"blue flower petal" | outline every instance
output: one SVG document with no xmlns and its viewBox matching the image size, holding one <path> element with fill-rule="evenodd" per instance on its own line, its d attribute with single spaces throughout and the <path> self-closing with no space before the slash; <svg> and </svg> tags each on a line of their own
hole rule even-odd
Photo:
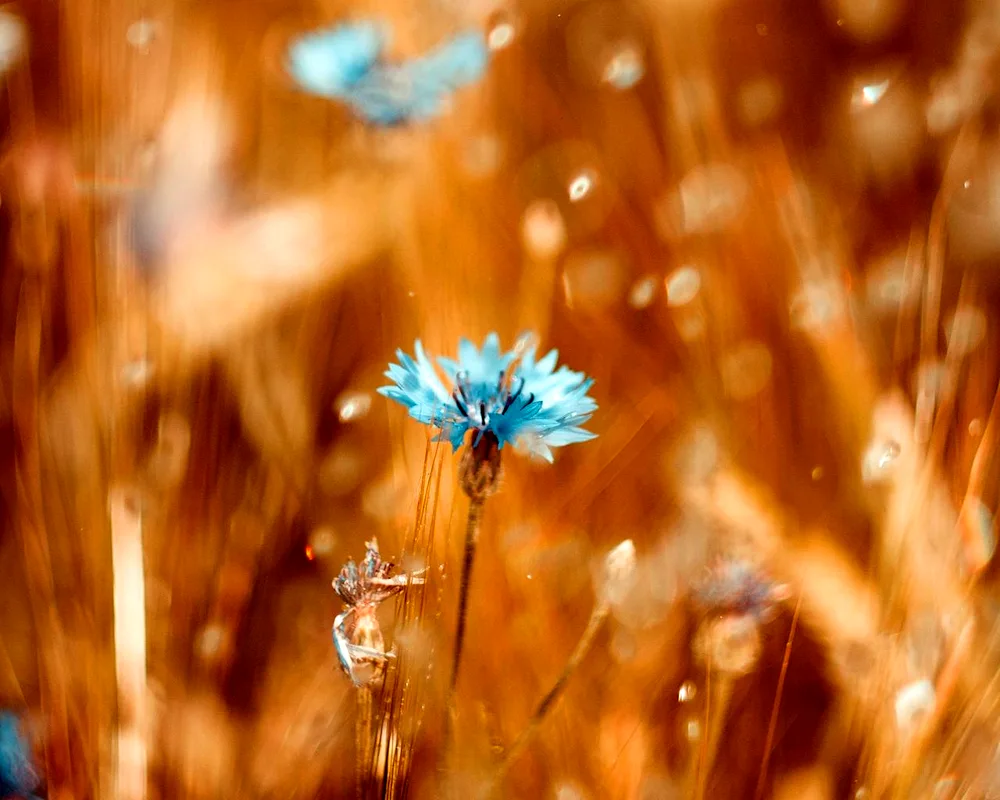
<svg viewBox="0 0 1000 800">
<path fill-rule="evenodd" d="M 468 32 L 457 35 L 426 55 L 396 64 L 382 63 L 381 58 L 386 45 L 386 36 L 380 27 L 372 23 L 354 23 L 301 37 L 290 47 L 288 64 L 290 74 L 304 91 L 345 102 L 362 118 L 373 123 L 386 126 L 432 118 L 440 113 L 447 97 L 457 89 L 482 77 L 488 63 L 488 48 L 481 32 Z"/>
<path fill-rule="evenodd" d="M 289 53 L 289 69 L 292 76 L 302 88 L 312 93 L 329 98 L 343 97 L 350 87 L 356 84 L 373 68 L 379 59 L 386 42 L 386 37 L 381 27 L 371 22 L 359 22 L 339 26 L 333 29 L 305 35 L 292 44 Z"/>
<path fill-rule="evenodd" d="M 588 394 L 593 382 L 583 373 L 557 366 L 557 351 L 553 350 L 537 362 L 531 349 L 515 364 L 515 352 L 502 352 L 497 334 L 490 333 L 480 348 L 465 338 L 459 342 L 458 359 L 438 358 L 438 363 L 455 387 L 449 395 L 418 341 L 416 345 L 416 360 L 399 351 L 397 355 L 400 364 L 391 364 L 386 374 L 395 384 L 379 389 L 380 393 L 407 407 L 411 416 L 421 422 L 440 429 L 436 441 L 448 440 L 456 450 L 464 443 L 469 430 L 475 431 L 474 443 L 487 431 L 495 437 L 500 448 L 509 443 L 523 446 L 540 457 L 551 460 L 551 448 L 592 439 L 597 435 L 582 428 L 597 408 L 597 404 Z"/>
<path fill-rule="evenodd" d="M 9 712 L 1 712 L 0 717 L 0 796 L 16 795 L 21 796 L 29 795 L 39 785 L 39 778 L 33 764 L 30 744 L 22 732 L 20 720 L 17 716 Z"/>
</svg>

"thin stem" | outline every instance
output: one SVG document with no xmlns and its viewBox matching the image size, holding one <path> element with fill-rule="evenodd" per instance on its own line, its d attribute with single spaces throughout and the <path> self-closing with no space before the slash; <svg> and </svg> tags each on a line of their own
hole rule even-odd
<svg viewBox="0 0 1000 800">
<path fill-rule="evenodd" d="M 491 789 L 500 782 L 524 751 L 548 713 L 561 697 L 571 676 L 576 671 L 591 648 L 598 632 L 609 615 L 610 607 L 604 602 L 598 602 L 592 612 L 586 628 L 559 676 L 537 706 L 527 725 L 509 749 L 491 785 Z"/>
<path fill-rule="evenodd" d="M 777 725 L 778 715 L 790 658 L 794 636 L 796 632 L 801 606 L 802 596 L 800 592 L 795 606 L 777 685 L 775 698 L 769 723 L 762 760 L 755 793 L 755 798 L 762 798 L 764 793 L 766 776 Z"/>
<path fill-rule="evenodd" d="M 356 790 L 358 800 L 363 800 L 367 786 L 371 777 L 373 742 L 372 736 L 373 708 L 373 700 L 371 687 L 363 686 L 357 689 L 356 738 Z"/>
<path fill-rule="evenodd" d="M 711 686 L 711 700 L 706 702 L 706 710 L 711 710 L 711 715 L 706 714 L 706 727 L 703 735 L 705 744 L 702 754 L 703 762 L 699 772 L 698 793 L 699 798 L 705 797 L 709 779 L 713 772 L 717 758 L 732 694 L 732 677 L 724 672 L 716 672 L 716 679 Z M 706 683 L 706 694 L 710 690 Z"/>
<path fill-rule="evenodd" d="M 466 527 L 464 554 L 460 583 L 458 613 L 452 666 L 449 684 L 448 704 L 449 718 L 455 715 L 455 697 L 461 660 L 463 652 L 467 619 L 469 595 L 471 586 L 471 576 L 479 535 L 479 530 L 485 498 L 471 498 L 470 502 Z"/>
</svg>

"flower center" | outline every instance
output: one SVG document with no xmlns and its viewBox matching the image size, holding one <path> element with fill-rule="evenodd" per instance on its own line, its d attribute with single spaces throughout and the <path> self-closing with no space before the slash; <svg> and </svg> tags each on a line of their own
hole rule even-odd
<svg viewBox="0 0 1000 800">
<path fill-rule="evenodd" d="M 501 371 L 495 387 L 485 384 L 473 385 L 467 371 L 461 371 L 456 374 L 456 387 L 451 394 L 458 410 L 477 428 L 483 429 L 488 428 L 492 415 L 504 415 L 522 395 L 525 383 L 524 379 L 516 375 L 508 376 L 506 371 Z M 529 393 L 526 405 L 534 402 L 534 395 Z"/>
</svg>

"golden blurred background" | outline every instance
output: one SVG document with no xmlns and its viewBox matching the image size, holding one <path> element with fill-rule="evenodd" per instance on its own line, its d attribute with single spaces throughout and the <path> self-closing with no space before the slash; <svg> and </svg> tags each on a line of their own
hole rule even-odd
<svg viewBox="0 0 1000 800">
<path fill-rule="evenodd" d="M 564 800 L 1000 798 L 997 589 L 993 558 L 998 497 L 1000 164 L 995 78 L 1000 58 L 1000 4 L 995 0 L 492 0 L 422 2 L 301 0 L 24 0 L 0 7 L 2 291 L 0 303 L 0 705 L 22 718 L 46 798 L 178 798 L 501 797 Z M 554 465 L 506 456 L 501 489 L 485 506 L 454 718 L 446 701 L 467 500 L 456 488 L 457 455 L 374 391 L 397 347 L 452 354 L 461 335 L 480 343 L 494 329 L 508 348 L 525 330 L 594 380 L 596 440 L 559 450 Z M 363 123 L 344 105 L 301 92 L 285 69 L 287 47 L 298 35 L 349 19 L 374 19 L 393 27 L 392 58 L 410 59 L 461 30 L 482 30 L 491 51 L 485 78 L 456 92 L 440 117 L 387 128 Z M 385 639 L 399 654 L 379 686 L 358 688 L 340 671 L 330 629 L 342 607 L 330 580 L 376 536 L 384 558 L 429 577 L 378 612 Z M 607 597 L 610 613 L 544 718 L 529 722 L 601 603 L 604 554 L 626 539 L 635 543 L 635 573 Z M 744 574 L 759 605 L 718 610 L 732 571 Z"/>
</svg>

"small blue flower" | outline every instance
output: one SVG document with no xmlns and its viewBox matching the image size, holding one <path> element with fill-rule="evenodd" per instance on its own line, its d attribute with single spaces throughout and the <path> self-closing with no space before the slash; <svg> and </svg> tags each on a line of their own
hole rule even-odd
<svg viewBox="0 0 1000 800">
<path fill-rule="evenodd" d="M 22 732 L 19 718 L 11 712 L 1 712 L 0 717 L 0 797 L 6 797 L 10 795 L 28 797 L 38 785 L 39 777 L 33 765 L 30 744 Z"/>
<path fill-rule="evenodd" d="M 374 124 L 389 125 L 429 119 L 441 112 L 445 98 L 459 88 L 481 78 L 487 65 L 487 47 L 482 34 L 469 32 L 457 35 L 426 55 L 396 64 L 384 63 L 383 56 L 389 35 L 385 28 L 370 22 L 359 22 L 305 35 L 292 44 L 289 52 L 288 67 L 293 78 L 307 92 L 347 103 L 361 117 Z"/>
<path fill-rule="evenodd" d="M 551 448 L 592 439 L 597 435 L 581 428 L 597 408 L 597 403 L 587 395 L 593 380 L 564 366 L 556 368 L 558 353 L 554 350 L 536 362 L 534 348 L 528 349 L 520 359 L 515 351 L 501 352 L 498 335 L 491 332 L 480 349 L 464 338 L 460 341 L 457 359 L 439 358 L 438 363 L 448 379 L 452 391 L 446 388 L 418 340 L 415 346 L 416 359 L 412 358 L 401 350 L 397 351 L 398 364 L 391 364 L 385 374 L 394 384 L 378 389 L 379 393 L 407 407 L 412 418 L 441 430 L 436 440 L 448 440 L 456 450 L 463 444 L 469 431 L 474 431 L 473 446 L 487 433 L 495 438 L 499 448 L 511 442 L 552 462 Z"/>
<path fill-rule="evenodd" d="M 786 590 L 772 581 L 760 568 L 746 561 L 730 557 L 721 557 L 712 563 L 704 576 L 693 588 L 693 596 L 697 606 L 706 611 L 724 611 L 750 615 L 755 617 L 766 618 L 776 602 L 784 598 Z"/>
</svg>

